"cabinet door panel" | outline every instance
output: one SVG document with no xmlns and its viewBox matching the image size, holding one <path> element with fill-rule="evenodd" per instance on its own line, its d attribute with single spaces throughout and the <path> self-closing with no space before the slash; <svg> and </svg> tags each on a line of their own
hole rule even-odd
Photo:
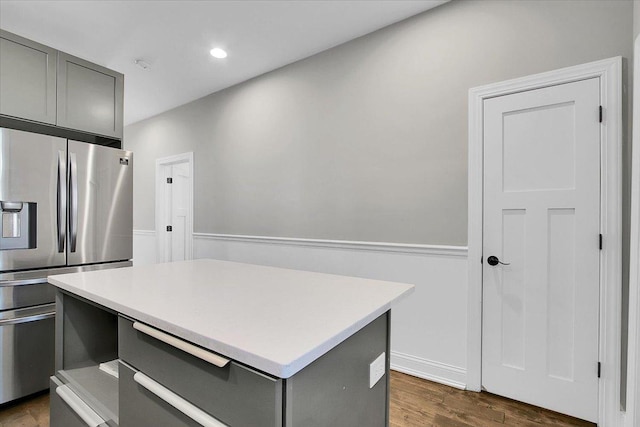
<svg viewBox="0 0 640 427">
<path fill-rule="evenodd" d="M 60 52 L 58 58 L 57 115 L 57 124 L 61 126 L 117 138 L 122 138 L 122 122 L 123 76 L 113 71 Z"/>
<path fill-rule="evenodd" d="M 0 29 L 0 114 L 51 124 L 56 124 L 56 65 L 57 51 Z"/>
</svg>

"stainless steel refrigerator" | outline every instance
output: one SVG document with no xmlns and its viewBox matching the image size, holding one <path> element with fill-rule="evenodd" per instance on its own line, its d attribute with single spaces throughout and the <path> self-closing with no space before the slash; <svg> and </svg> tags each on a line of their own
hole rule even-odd
<svg viewBox="0 0 640 427">
<path fill-rule="evenodd" d="M 47 282 L 47 275 L 131 265 L 132 251 L 132 206 L 133 156 L 129 151 L 12 129 L 0 128 L 0 214 L 2 218 L 0 238 L 0 404 L 48 388 L 48 377 L 53 374 L 54 352 L 54 290 Z"/>
</svg>

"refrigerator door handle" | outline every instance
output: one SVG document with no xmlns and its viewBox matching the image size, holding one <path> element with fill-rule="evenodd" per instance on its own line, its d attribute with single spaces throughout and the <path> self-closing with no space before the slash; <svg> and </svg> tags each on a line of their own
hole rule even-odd
<svg viewBox="0 0 640 427">
<path fill-rule="evenodd" d="M 70 209 L 69 213 L 70 233 L 70 252 L 76 252 L 78 220 L 78 189 L 77 162 L 75 153 L 69 153 L 70 161 Z"/>
<path fill-rule="evenodd" d="M 53 303 L 40 306 L 41 307 L 29 307 L 24 309 L 8 310 L 0 317 L 0 326 L 6 326 L 45 320 L 54 317 L 56 313 L 56 308 L 55 303 Z"/>
<path fill-rule="evenodd" d="M 66 228 L 66 208 L 67 204 L 66 195 L 66 151 L 58 151 L 58 164 L 57 187 L 57 232 L 58 230 L 57 240 L 58 252 L 60 253 L 64 252 Z"/>
</svg>

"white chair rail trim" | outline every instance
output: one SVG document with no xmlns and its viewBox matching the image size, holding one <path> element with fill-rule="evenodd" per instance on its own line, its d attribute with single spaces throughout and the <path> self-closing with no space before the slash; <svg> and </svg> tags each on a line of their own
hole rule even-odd
<svg viewBox="0 0 640 427">
<path fill-rule="evenodd" d="M 194 239 L 240 242 L 312 247 L 375 251 L 380 252 L 391 252 L 422 255 L 432 255 L 447 256 L 467 258 L 467 246 L 461 246 L 414 244 L 383 242 L 351 241 L 297 238 L 224 234 L 193 232 Z M 133 235 L 153 237 L 157 233 L 153 230 L 133 230 Z"/>
<path fill-rule="evenodd" d="M 194 233 L 194 237 L 200 239 L 221 240 L 239 242 L 271 244 L 325 248 L 330 248 L 373 251 L 384 252 L 396 252 L 414 254 L 437 255 L 446 256 L 467 257 L 467 246 L 430 245 L 399 243 L 334 240 L 281 237 L 240 235 L 205 233 Z"/>
</svg>

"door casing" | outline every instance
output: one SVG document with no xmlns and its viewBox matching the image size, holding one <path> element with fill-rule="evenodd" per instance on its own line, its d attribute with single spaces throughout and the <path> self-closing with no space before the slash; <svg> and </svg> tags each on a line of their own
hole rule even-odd
<svg viewBox="0 0 640 427">
<path fill-rule="evenodd" d="M 603 119 L 601 129 L 601 212 L 600 229 L 604 239 L 600 260 L 600 308 L 599 331 L 600 335 L 599 356 L 602 369 L 599 390 L 598 425 L 615 426 L 621 425 L 622 417 L 620 405 L 621 304 L 622 253 L 622 56 L 474 88 L 469 90 L 468 219 L 468 273 L 467 390 L 480 391 L 482 384 L 482 305 L 483 187 L 483 133 L 484 99 L 597 77 L 600 81 L 600 91 Z"/>
<path fill-rule="evenodd" d="M 193 152 L 188 152 L 163 158 L 156 159 L 156 176 L 155 180 L 156 184 L 155 195 L 155 226 L 157 239 L 156 258 L 156 262 L 165 262 L 167 254 L 166 255 L 165 223 L 167 202 L 165 199 L 164 185 L 167 183 L 164 179 L 164 168 L 175 164 L 184 163 L 188 163 L 189 170 L 188 195 L 188 203 L 189 209 L 187 225 L 185 232 L 186 236 L 185 259 L 193 259 L 193 219 L 194 199 L 193 195 L 194 169 Z"/>
<path fill-rule="evenodd" d="M 635 427 L 640 425 L 640 35 L 634 41 L 634 68 L 633 125 L 631 195 L 630 254 L 629 287 L 629 313 L 627 375 L 626 427 Z"/>
</svg>

